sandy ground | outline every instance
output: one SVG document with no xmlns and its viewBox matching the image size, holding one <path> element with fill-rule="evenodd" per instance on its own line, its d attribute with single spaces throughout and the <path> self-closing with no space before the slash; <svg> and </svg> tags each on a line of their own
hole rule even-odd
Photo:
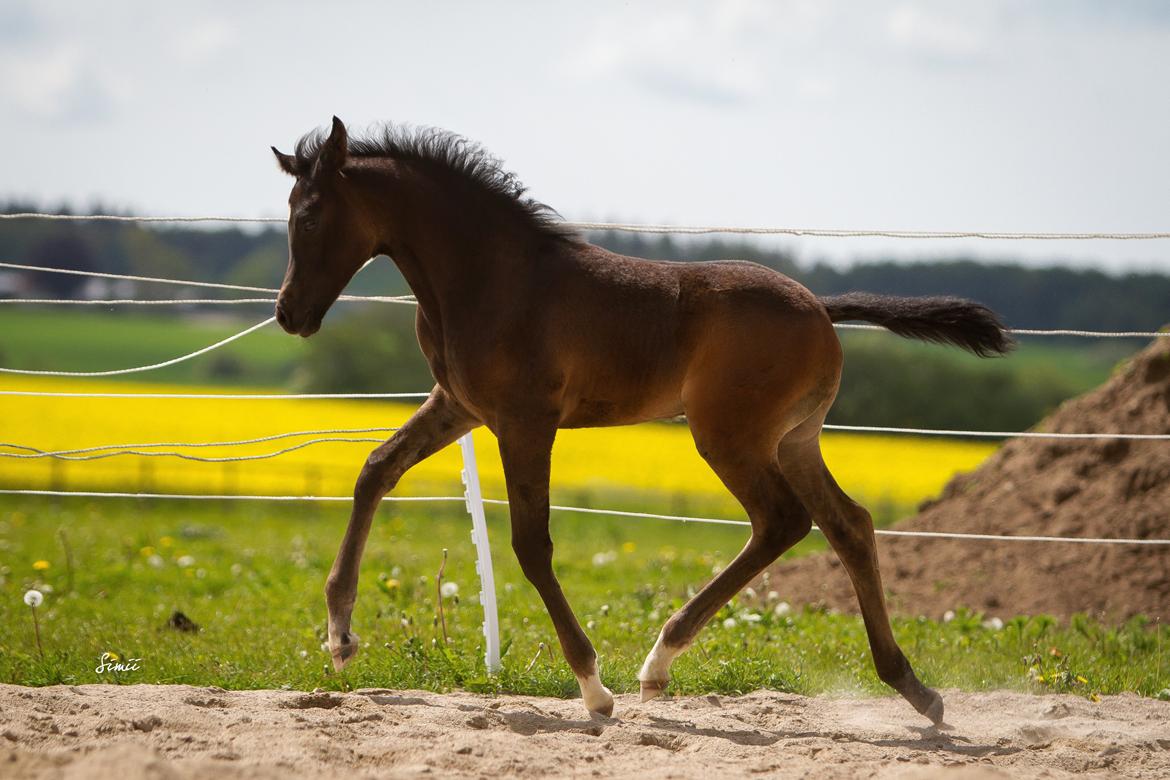
<svg viewBox="0 0 1170 780">
<path fill-rule="evenodd" d="M 326 776 L 342 769 L 345 777 L 559 777 L 715 778 L 736 776 L 969 778 L 1093 776 L 1170 777 L 1170 703 L 1130 696 L 1107 697 L 1097 703 L 1069 696 L 944 692 L 951 731 L 937 732 L 899 699 L 848 699 L 759 692 L 743 697 L 695 697 L 640 704 L 634 696 L 619 696 L 616 719 L 589 719 L 578 701 L 512 696 L 497 697 L 372 689 L 343 694 L 284 691 L 242 691 L 158 685 L 21 687 L 0 685 L 0 778 L 216 778 Z"/>
</svg>

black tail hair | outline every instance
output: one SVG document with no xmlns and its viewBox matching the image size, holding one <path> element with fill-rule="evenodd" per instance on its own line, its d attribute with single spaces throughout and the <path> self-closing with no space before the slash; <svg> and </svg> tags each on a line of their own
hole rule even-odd
<svg viewBox="0 0 1170 780">
<path fill-rule="evenodd" d="M 980 303 L 956 297 L 899 297 L 860 292 L 819 298 L 833 322 L 858 320 L 879 325 L 900 336 L 928 341 L 955 345 L 982 357 L 1005 354 L 1013 348 L 1015 343 L 996 313 Z"/>
</svg>

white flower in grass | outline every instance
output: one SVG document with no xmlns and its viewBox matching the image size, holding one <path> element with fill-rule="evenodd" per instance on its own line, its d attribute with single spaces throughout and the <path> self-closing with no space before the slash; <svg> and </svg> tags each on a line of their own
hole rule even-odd
<svg viewBox="0 0 1170 780">
<path fill-rule="evenodd" d="M 774 590 L 769 590 L 766 596 L 766 601 L 771 602 L 777 601 L 780 597 L 780 594 Z"/>
<path fill-rule="evenodd" d="M 595 553 L 592 557 L 592 564 L 596 567 L 601 567 L 613 562 L 617 559 L 617 554 L 613 550 L 609 551 Z"/>
<path fill-rule="evenodd" d="M 195 562 L 194 556 L 189 555 L 183 555 L 176 560 L 176 563 L 179 567 L 184 568 L 192 566 Z"/>
<path fill-rule="evenodd" d="M 155 568 L 162 568 L 164 565 L 164 560 L 161 556 L 157 554 L 153 554 L 147 559 L 147 563 L 151 566 Z"/>
<path fill-rule="evenodd" d="M 753 600 L 757 598 L 757 593 L 754 588 L 750 587 L 744 589 L 743 593 L 746 598 Z"/>
<path fill-rule="evenodd" d="M 759 613 L 751 612 L 744 612 L 740 614 L 740 619 L 748 623 L 757 623 L 761 621 L 762 617 Z"/>
<path fill-rule="evenodd" d="M 982 622 L 982 627 L 989 630 L 998 631 L 1003 629 L 1004 625 L 1003 621 L 997 617 L 993 617 Z"/>
<path fill-rule="evenodd" d="M 773 611 L 776 616 L 781 617 L 789 615 L 792 611 L 789 603 L 782 601 L 775 606 Z"/>
<path fill-rule="evenodd" d="M 956 616 L 954 610 L 947 610 L 943 615 L 943 622 L 946 623 L 953 621 Z"/>
<path fill-rule="evenodd" d="M 39 607 L 43 602 L 43 595 L 40 591 L 33 589 L 29 589 L 24 595 L 23 599 L 26 604 L 31 607 Z"/>
<path fill-rule="evenodd" d="M 449 581 L 441 583 L 440 592 L 443 598 L 450 598 L 458 594 L 459 586 L 454 582 Z"/>
<path fill-rule="evenodd" d="M 734 617 L 729 617 L 724 620 L 722 624 L 725 629 L 731 629 L 736 626 L 737 622 Z"/>
</svg>

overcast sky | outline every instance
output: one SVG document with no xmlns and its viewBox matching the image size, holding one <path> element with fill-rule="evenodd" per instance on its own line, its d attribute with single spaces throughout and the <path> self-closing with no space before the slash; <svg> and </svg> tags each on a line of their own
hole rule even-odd
<svg viewBox="0 0 1170 780">
<path fill-rule="evenodd" d="M 143 213 L 284 216 L 289 181 L 276 170 L 268 145 L 290 149 L 300 134 L 338 114 L 354 131 L 381 119 L 442 126 L 481 141 L 565 218 L 800 227 L 1070 231 L 1168 231 L 1170 223 L 1170 3 L 1072 0 L 1045 2 L 809 2 L 341 3 L 67 3 L 0 0 L 0 139 L 5 150 L 0 195 L 84 204 L 95 199 Z M 1063 244 L 806 239 L 782 242 L 808 259 L 967 254 L 1170 271 L 1170 241 Z"/>
</svg>

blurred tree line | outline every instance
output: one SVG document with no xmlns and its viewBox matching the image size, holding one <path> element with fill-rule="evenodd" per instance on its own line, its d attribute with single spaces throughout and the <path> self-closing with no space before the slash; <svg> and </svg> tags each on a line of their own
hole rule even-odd
<svg viewBox="0 0 1170 780">
<path fill-rule="evenodd" d="M 980 300 L 999 312 L 1011 326 L 1032 328 L 1156 330 L 1170 321 L 1170 276 L 1148 273 L 1117 275 L 1058 267 L 1031 268 L 1007 263 L 986 264 L 967 259 L 900 264 L 891 260 L 845 267 L 799 263 L 791 254 L 742 241 L 600 232 L 589 235 L 590 240 L 620 253 L 655 259 L 710 260 L 732 258 L 755 261 L 796 278 L 820 295 L 856 290 L 902 295 L 953 294 Z M 1059 402 L 1103 380 L 1114 363 L 1140 346 L 1140 342 L 1034 341 L 1009 360 L 982 361 L 955 351 L 904 341 L 881 333 L 844 333 L 846 363 L 841 392 L 829 422 L 852 424 L 1020 429 L 1032 425 Z M 277 288 L 287 261 L 287 242 L 283 228 L 156 226 L 96 222 L 82 223 L 17 220 L 0 222 L 0 256 L 9 262 Z M 429 388 L 433 383 L 414 337 L 414 307 L 395 305 L 352 305 L 331 310 L 326 327 L 311 340 L 292 376 L 297 387 L 312 391 L 410 392 Z M 357 276 L 348 291 L 360 294 L 401 294 L 410 291 L 391 263 L 379 262 Z M 72 297 L 82 292 L 83 277 L 29 273 L 25 280 L 53 296 Z M 180 288 L 139 289 L 151 297 L 178 296 Z M 35 210 L 30 204 L 9 203 L 4 212 Z"/>
</svg>

